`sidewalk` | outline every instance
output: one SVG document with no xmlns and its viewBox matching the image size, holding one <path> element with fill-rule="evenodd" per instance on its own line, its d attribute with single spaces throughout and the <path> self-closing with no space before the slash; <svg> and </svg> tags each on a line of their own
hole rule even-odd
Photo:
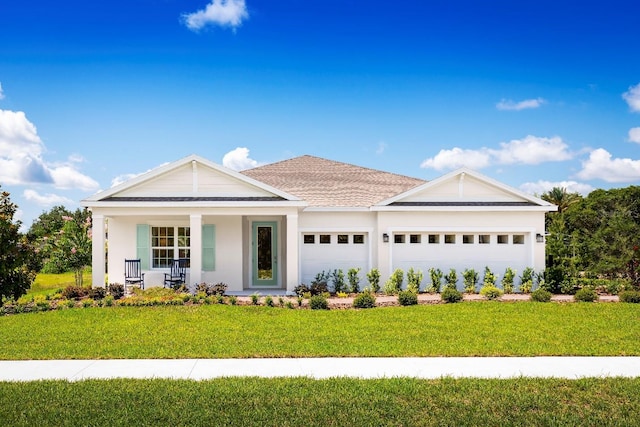
<svg viewBox="0 0 640 427">
<path fill-rule="evenodd" d="M 72 381 L 91 379 L 132 378 L 166 378 L 200 380 L 231 376 L 278 377 L 296 377 L 303 376 L 317 379 L 335 377 L 381 378 L 400 377 L 409 377 L 425 379 L 435 379 L 443 377 L 496 378 L 538 377 L 574 379 L 585 377 L 640 377 L 640 357 L 432 357 L 422 358 L 328 358 L 270 359 L 212 359 L 60 360 L 0 361 L 0 381 L 30 381 L 46 379 L 60 379 Z"/>
</svg>

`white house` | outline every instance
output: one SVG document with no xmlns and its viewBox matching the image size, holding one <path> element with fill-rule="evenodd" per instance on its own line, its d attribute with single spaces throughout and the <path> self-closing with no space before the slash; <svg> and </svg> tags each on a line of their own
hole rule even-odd
<svg viewBox="0 0 640 427">
<path fill-rule="evenodd" d="M 160 167 L 81 201 L 93 214 L 93 284 L 100 287 L 106 281 L 105 256 L 109 283 L 122 283 L 124 279 L 124 259 L 140 258 L 147 286 L 161 286 L 171 259 L 188 259 L 187 283 L 227 283 L 229 292 L 291 292 L 296 285 L 311 282 L 318 272 L 360 267 L 362 283 L 366 283 L 365 274 L 372 268 L 379 268 L 383 282 L 395 268 L 424 270 L 435 267 L 447 272 L 451 267 L 460 272 L 469 267 L 482 272 L 487 265 L 500 277 L 508 266 L 520 272 L 527 267 L 543 270 L 545 260 L 545 212 L 556 210 L 556 206 L 468 169 L 460 169 L 429 182 L 419 179 L 310 156 L 302 156 L 240 172 L 230 170 L 198 156 L 193 155 Z"/>
</svg>

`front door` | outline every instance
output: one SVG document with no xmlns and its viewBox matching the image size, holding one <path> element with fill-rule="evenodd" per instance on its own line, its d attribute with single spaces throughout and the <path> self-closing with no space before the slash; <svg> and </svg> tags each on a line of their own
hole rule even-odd
<svg viewBox="0 0 640 427">
<path fill-rule="evenodd" d="M 277 222 L 254 222 L 252 229 L 253 248 L 252 261 L 253 268 L 252 275 L 252 282 L 253 286 L 262 287 L 278 287 L 277 256 L 277 245 L 278 239 L 277 226 Z"/>
</svg>

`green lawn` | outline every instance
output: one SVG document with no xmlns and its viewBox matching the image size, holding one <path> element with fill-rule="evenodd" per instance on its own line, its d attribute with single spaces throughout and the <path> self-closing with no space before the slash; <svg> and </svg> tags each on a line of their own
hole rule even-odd
<svg viewBox="0 0 640 427">
<path fill-rule="evenodd" d="M 68 273 L 56 274 L 51 274 L 39 273 L 37 276 L 27 294 L 49 294 L 58 289 L 63 289 L 70 285 L 75 285 L 75 281 L 74 272 L 66 272 Z M 84 269 L 83 276 L 84 285 L 87 286 L 91 284 L 91 269 Z"/>
<path fill-rule="evenodd" d="M 3 344 L 0 348 L 0 359 L 151 358 L 310 357 L 343 356 L 513 356 L 558 355 L 640 355 L 640 312 L 637 305 L 618 303 L 571 303 L 567 304 L 522 302 L 518 303 L 479 302 L 350 310 L 318 311 L 246 306 L 208 305 L 69 309 L 0 317 Z"/>
<path fill-rule="evenodd" d="M 623 426 L 640 425 L 640 379 L 590 379 L 570 380 L 521 378 L 512 380 L 444 379 L 432 381 L 409 379 L 364 380 L 346 379 L 313 380 L 306 378 L 282 379 L 229 378 L 200 382 L 181 380 L 91 380 L 78 382 L 48 381 L 25 383 L 0 383 L 0 418 L 6 426 L 86 425 L 185 426 L 201 425 L 272 426 L 375 426 L 382 425 L 405 426 L 503 426 L 512 425 L 577 426 Z"/>
</svg>

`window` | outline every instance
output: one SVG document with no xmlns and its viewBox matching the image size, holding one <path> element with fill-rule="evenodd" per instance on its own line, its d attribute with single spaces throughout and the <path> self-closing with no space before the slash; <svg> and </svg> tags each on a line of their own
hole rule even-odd
<svg viewBox="0 0 640 427">
<path fill-rule="evenodd" d="M 456 235 L 454 234 L 445 234 L 445 244 L 455 244 L 456 242 Z"/>
<path fill-rule="evenodd" d="M 405 243 L 405 235 L 403 234 L 394 234 L 394 243 L 396 243 L 400 244 Z"/>
<path fill-rule="evenodd" d="M 480 235 L 479 234 L 478 239 L 479 244 L 489 244 L 490 242 L 490 235 Z"/>
<path fill-rule="evenodd" d="M 436 234 L 429 234 L 428 237 L 428 243 L 431 244 L 439 244 L 440 242 L 440 235 Z"/>
<path fill-rule="evenodd" d="M 315 235 L 311 234 L 306 234 L 303 236 L 303 240 L 304 244 L 314 244 L 315 242 Z"/>
<path fill-rule="evenodd" d="M 414 244 L 418 244 L 421 243 L 421 235 L 419 234 L 411 234 L 410 237 L 410 243 Z"/>
<path fill-rule="evenodd" d="M 187 259 L 186 265 L 189 267 L 190 250 L 190 227 L 151 227 L 152 268 L 170 268 L 173 259 Z"/>
<path fill-rule="evenodd" d="M 356 234 L 354 235 L 353 236 L 353 243 L 356 244 L 364 244 L 364 235 L 362 234 Z"/>
<path fill-rule="evenodd" d="M 348 244 L 349 240 L 348 235 L 344 234 L 339 234 L 337 237 L 337 243 L 340 244 Z"/>
<path fill-rule="evenodd" d="M 524 244 L 524 235 L 520 234 L 518 235 L 513 235 L 513 244 Z"/>
<path fill-rule="evenodd" d="M 474 242 L 474 235 L 463 235 L 463 244 L 473 244 Z"/>
<path fill-rule="evenodd" d="M 497 239 L 498 244 L 508 244 L 508 235 L 499 235 L 498 234 Z"/>
<path fill-rule="evenodd" d="M 331 242 L 331 236 L 327 234 L 321 234 L 320 237 L 320 244 L 330 244 Z"/>
</svg>

